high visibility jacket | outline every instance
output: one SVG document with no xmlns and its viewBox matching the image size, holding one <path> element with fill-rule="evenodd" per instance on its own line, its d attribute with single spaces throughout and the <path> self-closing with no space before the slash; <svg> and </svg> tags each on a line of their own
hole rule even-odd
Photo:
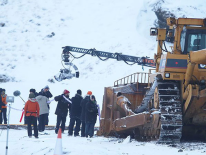
<svg viewBox="0 0 206 155">
<path fill-rule="evenodd" d="M 28 100 L 25 105 L 24 110 L 25 117 L 26 116 L 30 116 L 39 117 L 39 110 L 40 110 L 38 102 L 35 100 Z"/>
<path fill-rule="evenodd" d="M 7 95 L 4 95 L 4 98 L 1 94 L 2 101 L 3 103 L 2 108 L 7 108 L 6 104 L 7 105 L 6 99 Z"/>
</svg>

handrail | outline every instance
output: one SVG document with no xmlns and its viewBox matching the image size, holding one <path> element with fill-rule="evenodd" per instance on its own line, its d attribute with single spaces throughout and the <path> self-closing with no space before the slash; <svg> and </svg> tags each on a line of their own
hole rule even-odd
<svg viewBox="0 0 206 155">
<path fill-rule="evenodd" d="M 114 86 L 127 85 L 127 84 L 140 83 L 149 83 L 149 75 L 152 73 L 138 72 L 137 73 L 133 73 L 133 74 L 127 76 L 115 81 L 114 84 Z"/>
</svg>

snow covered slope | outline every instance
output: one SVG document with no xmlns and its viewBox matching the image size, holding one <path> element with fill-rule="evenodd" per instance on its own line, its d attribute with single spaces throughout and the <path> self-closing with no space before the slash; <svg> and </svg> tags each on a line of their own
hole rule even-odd
<svg viewBox="0 0 206 155">
<path fill-rule="evenodd" d="M 205 17 L 205 4 L 203 0 L 195 0 L 197 1 L 187 0 L 182 1 L 176 0 L 126 0 L 63 0 L 59 1 L 55 0 L 9 0 L 6 5 L 0 5 L 0 21 L 6 24 L 4 27 L 0 27 L 0 74 L 4 74 L 10 77 L 14 77 L 16 82 L 1 83 L 0 87 L 5 88 L 8 95 L 12 95 L 14 90 L 20 90 L 22 98 L 27 101 L 29 88 L 34 88 L 38 91 L 46 85 L 49 85 L 54 96 L 61 94 L 64 89 L 68 89 L 71 93 L 71 97 L 75 94 L 77 89 L 82 89 L 84 96 L 89 89 L 97 98 L 98 102 L 101 106 L 104 87 L 108 86 L 112 86 L 114 81 L 125 76 L 142 70 L 141 66 L 134 65 L 132 66 L 127 65 L 123 62 L 118 62 L 115 60 L 109 60 L 105 62 L 100 61 L 97 57 L 86 56 L 73 62 L 79 68 L 80 74 L 80 78 L 61 82 L 49 83 L 47 80 L 60 71 L 62 46 L 74 46 L 86 48 L 95 48 L 99 50 L 110 52 L 119 52 L 126 54 L 137 56 L 150 56 L 152 59 L 156 49 L 156 43 L 155 38 L 149 36 L 149 31 L 150 27 L 154 27 L 157 18 L 154 12 L 155 9 L 161 8 L 172 13 L 177 17 L 192 17 L 200 18 Z M 50 113 L 50 124 L 55 124 L 56 120 L 54 113 L 56 103 L 52 101 Z M 11 111 L 11 123 L 18 123 L 21 112 Z M 16 98 L 13 107 L 21 109 L 23 107 L 23 103 L 20 98 Z M 48 37 L 52 32 L 56 34 L 52 37 Z M 0 0 L 1 4 L 4 0 Z"/>
</svg>

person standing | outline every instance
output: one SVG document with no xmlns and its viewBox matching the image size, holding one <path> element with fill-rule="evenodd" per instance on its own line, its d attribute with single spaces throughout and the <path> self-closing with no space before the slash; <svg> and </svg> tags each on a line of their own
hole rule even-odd
<svg viewBox="0 0 206 155">
<path fill-rule="evenodd" d="M 0 124 L 2 124 L 2 113 L 1 112 L 3 104 L 2 102 L 2 98 L 0 96 Z M 0 94 L 1 96 L 2 89 L 1 87 L 0 90 Z"/>
<path fill-rule="evenodd" d="M 55 113 L 57 116 L 57 121 L 56 125 L 55 132 L 57 135 L 59 128 L 59 127 L 61 123 L 61 128 L 63 133 L 65 129 L 65 124 L 67 115 L 68 113 L 68 108 L 69 110 L 71 109 L 71 105 L 72 103 L 69 97 L 70 92 L 68 90 L 64 90 L 62 95 L 57 96 L 53 99 L 56 101 L 58 101 L 58 102 Z"/>
<path fill-rule="evenodd" d="M 1 92 L 1 106 L 2 104 L 1 108 L 0 119 L 0 124 L 2 124 L 3 123 L 3 119 L 4 120 L 4 124 L 7 124 L 7 104 L 6 100 L 7 96 L 5 93 L 5 89 L 2 89 Z"/>
<path fill-rule="evenodd" d="M 92 95 L 92 92 L 90 91 L 88 91 L 86 96 L 85 97 L 81 102 L 80 105 L 82 109 L 81 114 L 81 125 L 82 123 L 81 132 L 81 137 L 85 137 L 85 110 L 86 104 L 89 100 L 90 99 L 90 95 Z"/>
<path fill-rule="evenodd" d="M 79 134 L 81 122 L 80 115 L 81 117 L 81 108 L 80 104 L 83 98 L 82 95 L 81 97 L 82 92 L 79 88 L 79 90 L 77 90 L 77 94 L 73 97 L 72 98 L 71 112 L 70 117 L 70 121 L 68 134 L 69 136 L 73 135 L 73 130 L 75 122 L 76 123 L 74 131 L 74 136 L 79 136 Z"/>
<path fill-rule="evenodd" d="M 25 111 L 25 113 L 24 113 L 27 118 L 26 117 L 27 121 L 27 125 L 28 135 L 31 139 L 32 135 L 32 131 L 31 124 L 33 124 L 34 130 L 34 134 L 35 138 L 38 138 L 37 120 L 37 117 L 39 117 L 39 105 L 35 98 L 35 96 L 32 92 L 30 95 L 29 93 L 29 98 L 25 105 L 24 109 Z"/>
<path fill-rule="evenodd" d="M 49 111 L 48 105 L 47 101 L 48 103 L 48 98 L 46 96 L 38 95 L 36 98 L 36 99 L 38 103 L 40 108 L 39 119 L 39 127 L 38 125 L 39 132 L 43 132 L 45 130 L 45 126 L 46 122 L 44 121 L 48 120 L 46 118 L 48 117 Z"/>
<path fill-rule="evenodd" d="M 96 122 L 97 118 L 98 111 L 97 104 L 96 100 L 94 95 L 92 95 L 91 94 L 90 99 L 86 104 L 85 117 L 86 115 L 85 120 L 86 125 L 85 128 L 85 135 L 86 137 L 90 136 L 90 138 L 93 137 L 94 133 L 94 126 Z"/>
<path fill-rule="evenodd" d="M 35 89 L 31 88 L 29 91 L 29 94 L 33 93 L 35 96 L 35 98 L 38 94 Z M 24 124 L 27 124 L 27 121 L 25 115 L 24 118 Z M 25 102 L 23 99 L 22 100 Z M 24 104 L 24 106 L 25 106 L 25 105 Z M 23 107 L 23 109 L 24 109 L 24 108 Z"/>
<path fill-rule="evenodd" d="M 48 99 L 53 97 L 53 96 L 49 90 L 50 89 L 48 85 L 46 85 L 39 93 L 39 95 L 46 96 Z M 48 116 L 49 118 L 49 114 L 45 119 L 47 119 L 45 121 L 45 125 L 48 125 L 49 120 Z M 49 104 L 48 107 L 50 110 Z"/>
</svg>

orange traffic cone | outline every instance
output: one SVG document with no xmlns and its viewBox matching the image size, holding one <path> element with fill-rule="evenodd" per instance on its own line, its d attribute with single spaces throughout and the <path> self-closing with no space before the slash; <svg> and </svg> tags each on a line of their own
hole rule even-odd
<svg viewBox="0 0 206 155">
<path fill-rule="evenodd" d="M 59 128 L 58 133 L 56 144 L 54 152 L 54 155 L 63 155 L 62 148 L 62 132 L 61 128 Z"/>
</svg>

